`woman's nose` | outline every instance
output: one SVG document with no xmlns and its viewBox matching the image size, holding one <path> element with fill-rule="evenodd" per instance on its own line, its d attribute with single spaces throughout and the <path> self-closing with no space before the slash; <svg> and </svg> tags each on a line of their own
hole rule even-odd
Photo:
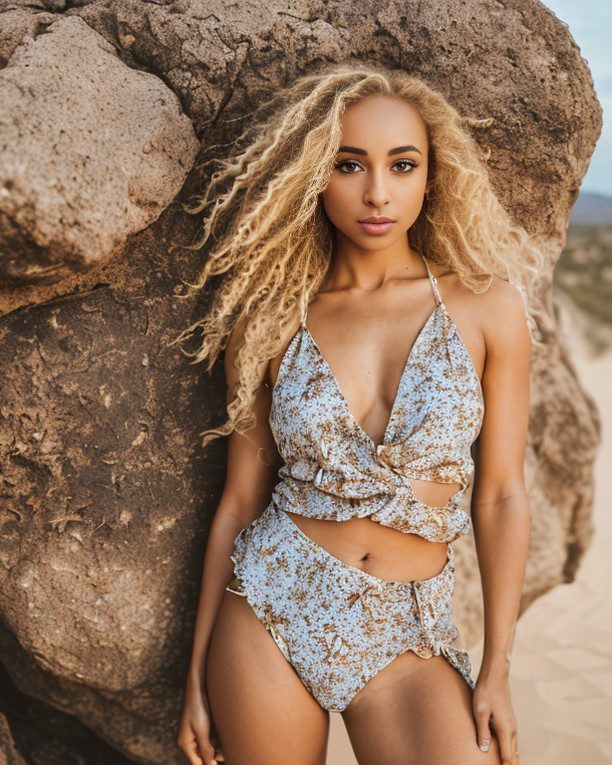
<svg viewBox="0 0 612 765">
<path fill-rule="evenodd" d="M 384 181 L 381 173 L 372 172 L 369 177 L 364 196 L 364 201 L 376 207 L 382 206 L 390 201 L 390 196 L 389 191 Z"/>
</svg>

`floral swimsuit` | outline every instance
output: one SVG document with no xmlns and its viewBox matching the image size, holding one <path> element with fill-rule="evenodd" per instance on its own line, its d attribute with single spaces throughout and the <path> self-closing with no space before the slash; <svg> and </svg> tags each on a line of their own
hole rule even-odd
<svg viewBox="0 0 612 765">
<path fill-rule="evenodd" d="M 425 659 L 442 653 L 473 689 L 469 656 L 457 646 L 458 630 L 452 619 L 451 598 L 454 586 L 453 540 L 469 531 L 472 520 L 460 504 L 474 471 L 471 448 L 482 426 L 484 403 L 480 381 L 471 357 L 441 297 L 436 280 L 424 259 L 436 303 L 417 337 L 406 361 L 381 445 L 375 444 L 351 413 L 337 380 L 306 325 L 306 312 L 283 356 L 272 394 L 270 424 L 283 464 L 268 508 L 236 535 L 231 556 L 235 571 L 226 589 L 245 597 L 305 686 L 326 710 L 341 712 L 374 675 L 408 649 Z M 383 580 L 337 558 L 303 532 L 285 511 L 311 518 L 338 521 L 364 516 L 385 526 L 432 541 L 448 543 L 446 564 L 438 574 L 422 581 Z M 458 490 L 441 506 L 432 506 L 416 496 L 410 479 L 460 485 Z"/>
</svg>

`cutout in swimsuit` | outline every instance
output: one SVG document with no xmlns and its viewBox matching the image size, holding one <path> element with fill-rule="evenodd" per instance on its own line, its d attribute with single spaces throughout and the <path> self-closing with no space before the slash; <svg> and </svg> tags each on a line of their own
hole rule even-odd
<svg viewBox="0 0 612 765">
<path fill-rule="evenodd" d="M 279 471 L 280 481 L 274 489 L 273 500 L 279 508 L 311 518 L 341 521 L 354 517 L 365 517 L 405 533 L 413 533 L 431 541 L 448 542 L 469 531 L 471 519 L 459 505 L 473 473 L 471 448 L 480 431 L 484 410 L 481 384 L 472 359 L 440 295 L 437 282 L 424 258 L 436 303 L 408 353 L 381 445 L 375 443 L 352 415 L 340 385 L 306 325 L 306 314 L 284 353 L 272 394 L 270 425 L 284 464 Z M 460 486 L 441 506 L 429 504 L 416 494 L 411 479 Z"/>
<path fill-rule="evenodd" d="M 473 689 L 469 655 L 455 644 L 459 632 L 452 620 L 451 599 L 454 587 L 453 549 L 447 545 L 447 562 L 437 576 L 415 581 L 384 580 L 344 562 L 316 543 L 295 524 L 285 510 L 313 518 L 341 521 L 354 517 L 367 517 L 391 528 L 437 542 L 450 542 L 470 529 L 471 519 L 458 504 L 474 471 L 470 448 L 480 431 L 484 410 L 482 389 L 472 359 L 441 298 L 435 278 L 424 259 L 436 303 L 408 353 L 381 445 L 374 442 L 352 414 L 338 381 L 306 326 L 306 313 L 284 353 L 272 394 L 270 425 L 283 461 L 269 507 L 236 536 L 231 556 L 235 570 L 226 590 L 245 597 L 310 693 L 328 710 L 342 712 L 369 680 L 407 649 L 424 658 L 443 654 Z M 461 486 L 442 506 L 430 505 L 418 497 L 410 480 Z"/>
</svg>

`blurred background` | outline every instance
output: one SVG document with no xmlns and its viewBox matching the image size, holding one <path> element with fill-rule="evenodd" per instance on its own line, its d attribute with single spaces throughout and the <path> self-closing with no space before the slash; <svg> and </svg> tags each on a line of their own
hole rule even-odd
<svg viewBox="0 0 612 765">
<path fill-rule="evenodd" d="M 592 73 L 596 93 L 603 109 L 603 129 L 569 221 L 566 243 L 554 274 L 554 297 L 558 311 L 560 331 L 584 389 L 595 399 L 602 421 L 602 440 L 596 467 L 594 522 L 597 533 L 583 560 L 575 582 L 560 586 L 531 604 L 518 622 L 511 667 L 511 690 L 517 719 L 520 765 L 601 765 L 612 762 L 612 537 L 610 518 L 612 487 L 612 256 L 612 60 L 609 43 L 612 32 L 612 3 L 601 0 L 549 0 L 543 3 L 568 27 Z M 340 715 L 333 714 L 327 765 L 356 765 Z M 481 644 L 469 651 L 476 678 L 482 651 Z"/>
</svg>

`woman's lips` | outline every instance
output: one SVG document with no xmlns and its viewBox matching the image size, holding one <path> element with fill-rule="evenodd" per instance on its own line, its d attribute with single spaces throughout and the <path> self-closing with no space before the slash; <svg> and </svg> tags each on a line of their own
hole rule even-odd
<svg viewBox="0 0 612 765">
<path fill-rule="evenodd" d="M 370 234 L 377 235 L 383 234 L 390 230 L 395 223 L 395 221 L 381 223 L 363 222 L 359 221 L 359 224 L 365 232 Z"/>
</svg>

